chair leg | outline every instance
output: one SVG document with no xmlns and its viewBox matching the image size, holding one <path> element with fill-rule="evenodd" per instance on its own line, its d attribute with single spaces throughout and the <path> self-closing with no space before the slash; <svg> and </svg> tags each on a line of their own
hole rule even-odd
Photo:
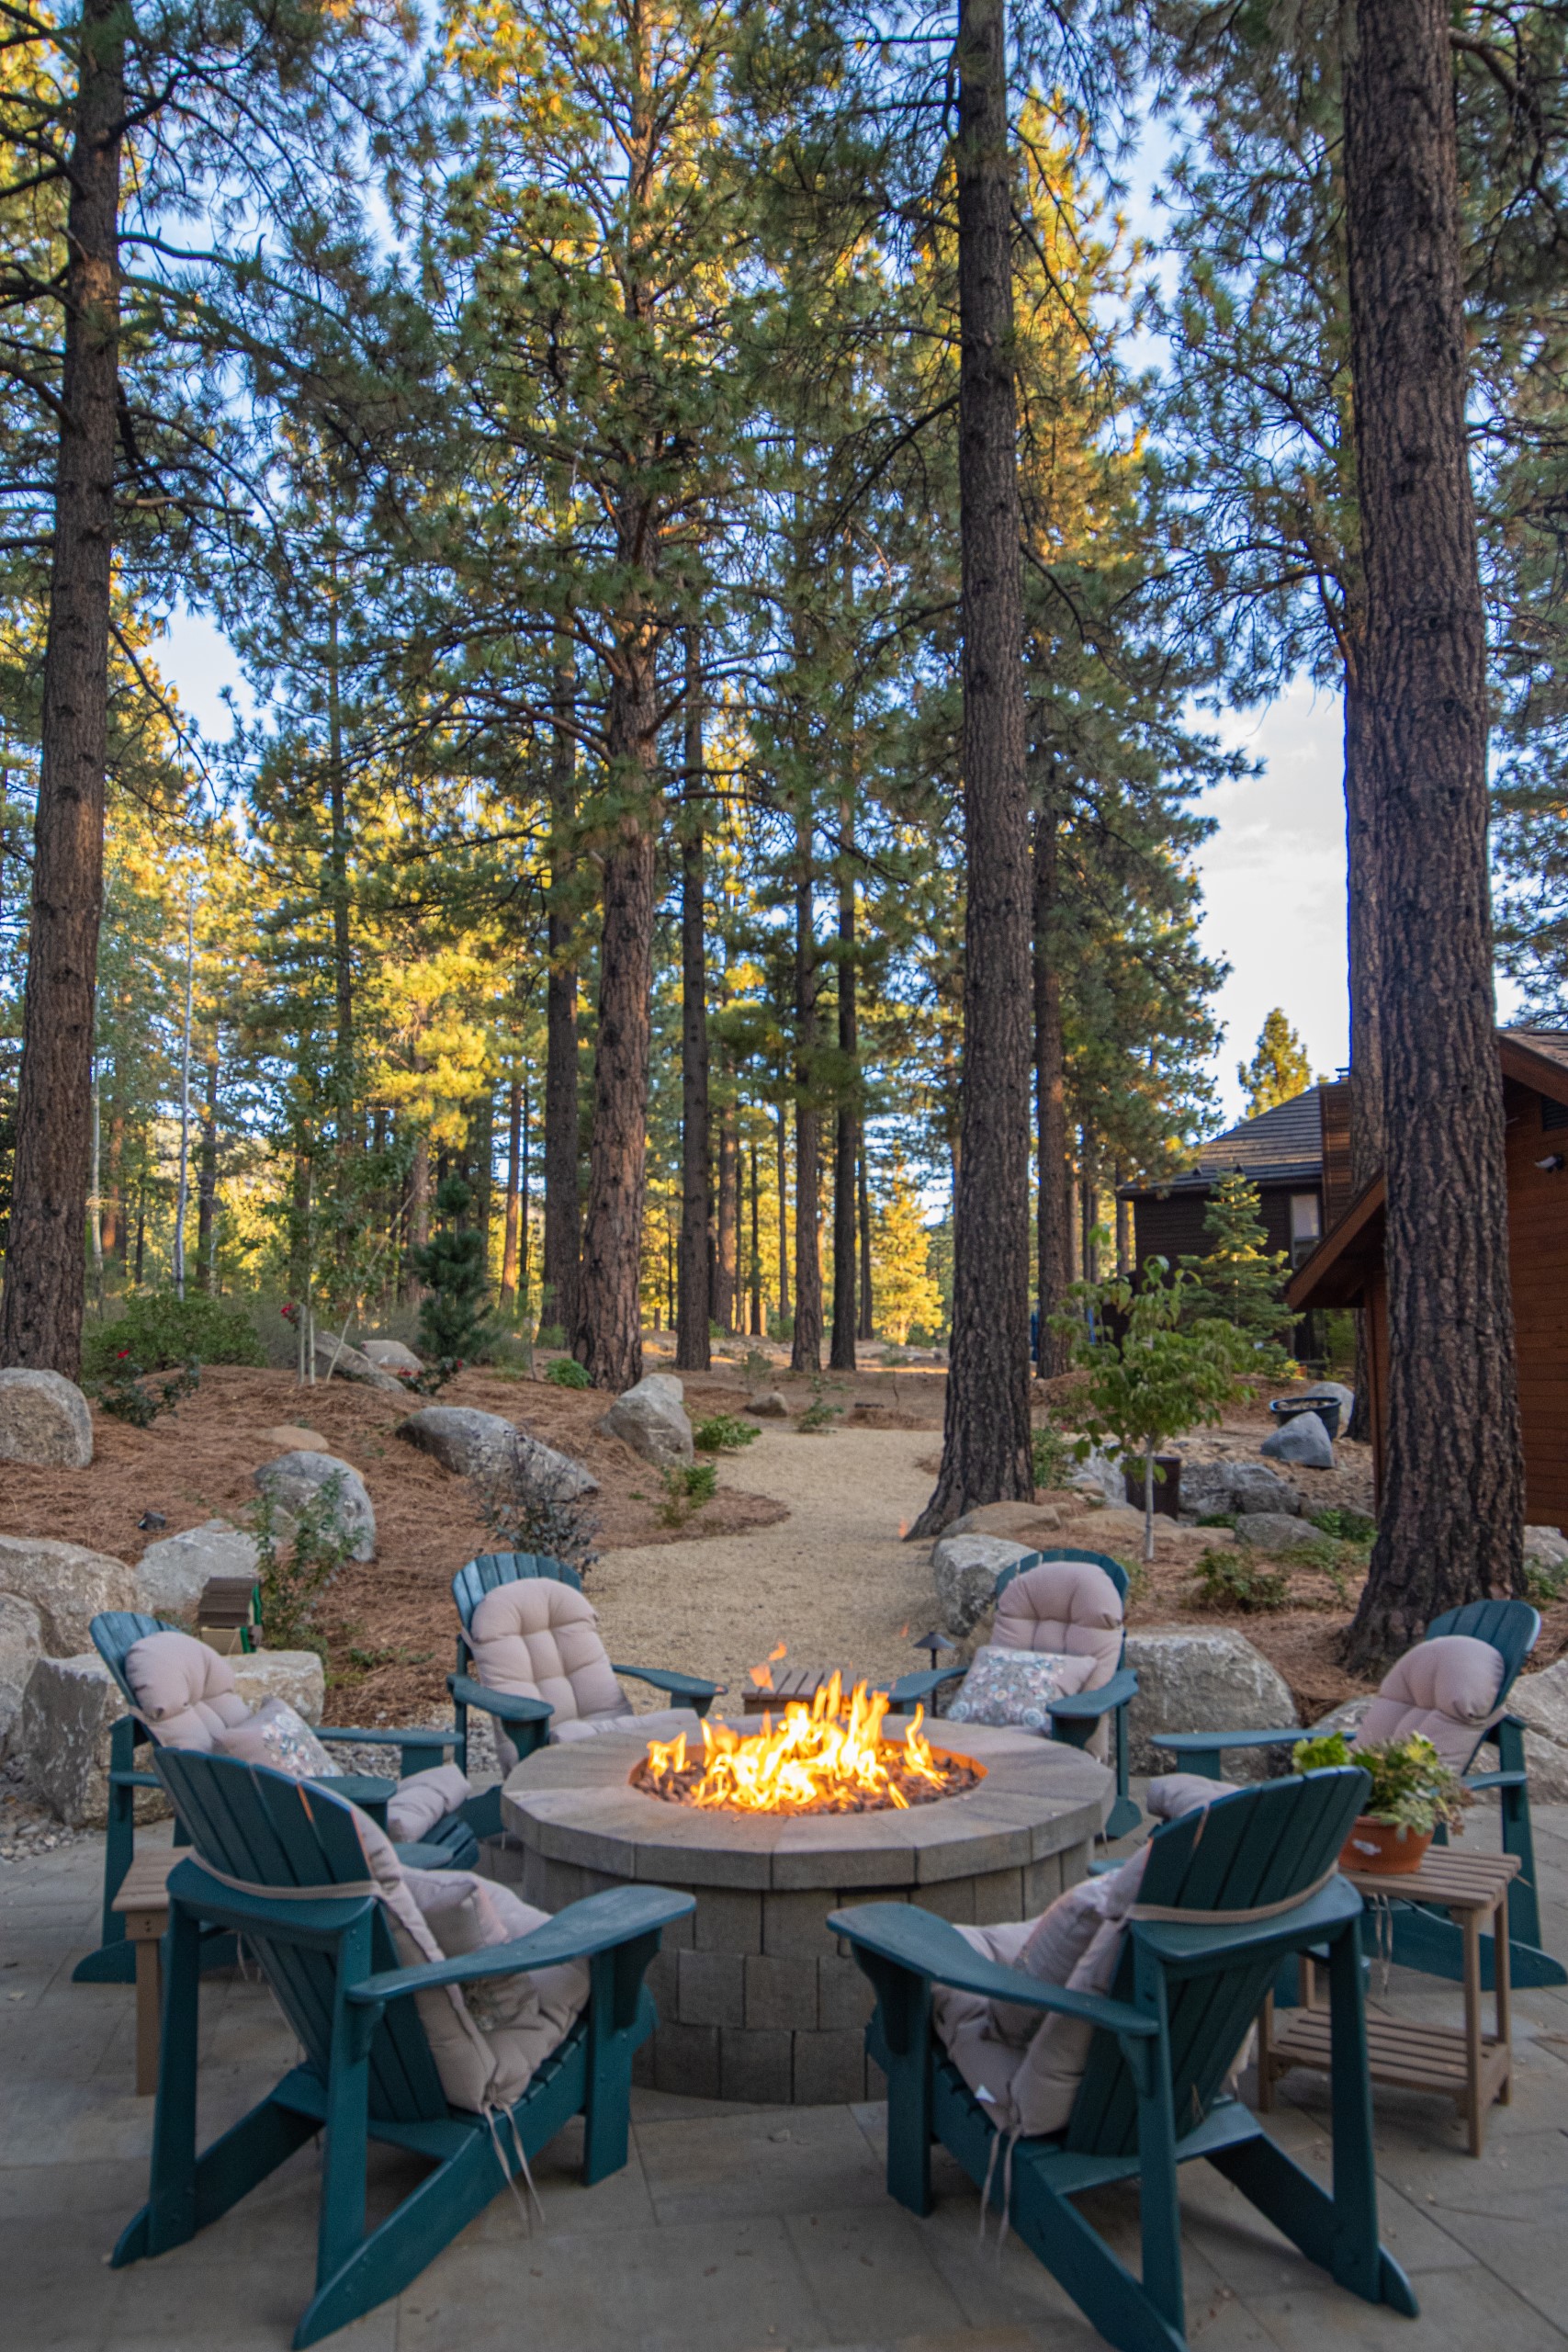
<svg viewBox="0 0 1568 2352">
<path fill-rule="evenodd" d="M 1331 2270 L 1337 2281 L 1371 2302 L 1381 2299 L 1377 2189 L 1373 2153 L 1371 2086 L 1370 2077 L 1360 1939 L 1352 1922 L 1337 1934 L 1329 1946 L 1333 2200 L 1334 2218 Z"/>
<path fill-rule="evenodd" d="M 1021 2182 L 1014 2198 L 1014 2232 L 1057 2280 L 1102 2337 L 1119 2352 L 1189 2352 L 1181 2320 L 1175 2325 L 1068 2199 L 1032 2181 Z"/>
<path fill-rule="evenodd" d="M 327 2336 L 400 2293 L 500 2191 L 502 2177 L 489 2133 L 479 2130 L 461 2149 L 422 2180 L 373 2232 L 349 2251 L 336 2271 L 321 2280 L 302 2314 L 291 2342 L 297 2351 Z"/>
<path fill-rule="evenodd" d="M 1140 1942 L 1134 1953 L 1134 1997 L 1139 2007 L 1158 2017 L 1162 2030 L 1157 2043 L 1143 2045 L 1136 2069 L 1144 2294 L 1179 2337 L 1186 2329 L 1174 2122 L 1164 1971 Z"/>
<path fill-rule="evenodd" d="M 365 2236 L 369 2071 L 368 2059 L 372 2025 L 365 2011 L 350 2008 L 346 1988 L 370 1973 L 371 1919 L 367 1915 L 344 1930 L 338 1944 L 334 2003 L 323 2132 L 323 2153 L 318 2229 L 317 2288 L 324 2289 L 361 2245 Z"/>
<path fill-rule="evenodd" d="M 188 2240 L 197 2231 L 196 2162 L 197 2092 L 200 1962 L 200 1922 L 177 1900 L 171 1904 L 170 1925 L 165 1938 L 162 2031 L 145 2242 L 136 2250 L 155 2256 Z M 134 2257 L 120 2251 L 138 2225 L 133 2222 L 116 2251 L 116 2263 Z"/>
<path fill-rule="evenodd" d="M 616 1983 L 618 1952 L 612 1949 L 592 1958 L 586 2075 L 583 2182 L 588 2187 L 625 2167 L 628 2156 L 631 2064 L 637 2038 L 631 2030 L 616 2030 Z"/>
</svg>

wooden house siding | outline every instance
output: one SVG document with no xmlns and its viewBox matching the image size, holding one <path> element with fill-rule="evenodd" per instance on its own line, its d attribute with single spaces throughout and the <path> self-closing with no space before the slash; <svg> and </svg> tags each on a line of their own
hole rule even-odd
<svg viewBox="0 0 1568 2352">
<path fill-rule="evenodd" d="M 1350 1108 L 1350 1086 L 1346 1080 L 1323 1085 L 1319 1090 L 1323 1146 L 1322 1222 L 1325 1232 L 1334 1225 L 1349 1206 L 1354 1194 L 1351 1171 Z"/>
</svg>

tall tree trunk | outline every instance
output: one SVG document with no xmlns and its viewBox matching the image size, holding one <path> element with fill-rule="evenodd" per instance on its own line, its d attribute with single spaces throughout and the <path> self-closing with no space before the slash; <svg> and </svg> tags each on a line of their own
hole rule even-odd
<svg viewBox="0 0 1568 2352">
<path fill-rule="evenodd" d="M 680 1370 L 707 1370 L 711 1362 L 709 1323 L 711 1179 L 709 1162 L 709 1056 L 706 1003 L 705 776 L 700 639 L 694 627 L 685 636 L 684 774 L 681 828 L 682 1042 L 682 1213 L 677 1258 L 676 1367 Z"/>
<path fill-rule="evenodd" d="M 818 1233 L 820 1171 L 820 1114 L 815 1094 L 817 1080 L 817 1004 L 819 973 L 816 950 L 813 899 L 813 828 L 808 807 L 796 811 L 796 850 L 795 995 L 795 1304 L 791 1370 L 817 1374 L 821 1368 L 823 1303 Z"/>
<path fill-rule="evenodd" d="M 1098 1238 L 1100 1181 L 1098 1137 L 1087 1119 L 1081 1125 L 1079 1158 L 1079 1201 L 1081 1223 L 1081 1255 L 1085 1282 L 1096 1283 L 1101 1278 Z"/>
<path fill-rule="evenodd" d="M 508 1152 L 501 1292 L 502 1310 L 511 1312 L 516 1307 L 517 1295 L 520 1223 L 520 1176 L 522 1144 L 523 1091 L 520 1080 L 513 1079 L 508 1089 Z"/>
<path fill-rule="evenodd" d="M 519 1309 L 524 1317 L 529 1314 L 531 1303 L 531 1212 L 530 1191 L 530 1136 L 528 1093 L 525 1086 L 522 1094 L 522 1127 L 519 1193 Z"/>
<path fill-rule="evenodd" d="M 123 1268 L 127 1252 L 127 1222 L 123 1187 L 125 1160 L 126 1122 L 123 1111 L 117 1102 L 110 1111 L 104 1235 L 106 1251 Z"/>
<path fill-rule="evenodd" d="M 655 780 L 657 703 L 652 631 L 640 614 L 622 636 L 618 671 L 611 684 L 607 720 L 612 808 L 604 858 L 600 978 L 589 1185 L 580 1291 L 581 1352 L 594 1385 L 621 1393 L 642 1376 L 640 1260 L 644 1204 L 659 803 Z"/>
<path fill-rule="evenodd" d="M 791 1316 L 791 1297 L 787 1170 L 786 1113 L 782 1100 L 776 1112 L 776 1182 L 778 1204 L 778 1293 L 781 1330 Z"/>
<path fill-rule="evenodd" d="M 1041 1380 L 1053 1378 L 1069 1369 L 1071 1342 L 1053 1328 L 1051 1318 L 1065 1309 L 1072 1276 L 1071 1209 L 1060 976 L 1052 928 L 1056 903 L 1058 864 L 1058 827 L 1054 806 L 1038 811 L 1034 824 L 1033 984 L 1037 1188 L 1036 1222 L 1036 1284 L 1039 1316 L 1036 1368 Z"/>
<path fill-rule="evenodd" d="M 415 1136 L 410 1168 L 408 1192 L 407 1238 L 403 1288 L 405 1301 L 417 1306 L 424 1295 L 423 1284 L 414 1270 L 414 1254 L 428 1245 L 431 1196 L 430 1150 L 428 1134 L 422 1130 Z"/>
<path fill-rule="evenodd" d="M 78 1374 L 84 1304 L 96 967 L 102 889 L 120 287 L 118 233 L 127 16 L 115 0 L 84 0 L 72 144 L 64 281 L 64 337 L 30 923 L 6 1282 L 0 1299 L 0 1364 Z"/>
<path fill-rule="evenodd" d="M 1119 1192 L 1115 1205 L 1116 1268 L 1118 1278 L 1130 1278 L 1134 1270 L 1134 1244 L 1133 1205 L 1130 1200 L 1120 1197 Z M 1118 1189 L 1126 1180 L 1124 1169 L 1119 1165 L 1114 1172 L 1113 1182 Z"/>
<path fill-rule="evenodd" d="M 216 1219 L 218 1165 L 218 1124 L 220 1066 L 220 1035 L 216 1025 L 207 1055 L 203 1122 L 198 1176 L 197 1227 L 197 1284 L 205 1294 L 215 1290 Z"/>
<path fill-rule="evenodd" d="M 1377 858 L 1373 831 L 1376 799 L 1365 770 L 1361 699 L 1362 627 L 1348 626 L 1343 701 L 1344 782 L 1347 813 L 1348 935 L 1350 997 L 1350 1137 L 1351 1183 L 1357 1193 L 1378 1175 L 1383 1165 L 1382 1057 L 1379 1013 L 1379 933 L 1375 918 Z M 1353 1409 L 1346 1435 L 1369 1443 L 1372 1435 L 1370 1373 L 1364 1314 L 1355 1316 L 1356 1349 Z"/>
<path fill-rule="evenodd" d="M 343 748 L 336 566 L 334 558 L 330 614 L 328 677 L 330 842 L 329 858 L 333 921 L 335 1027 L 334 1075 L 336 1131 L 340 1159 L 346 1160 L 356 1138 L 354 1127 L 354 1007 L 348 865 L 348 838 Z"/>
<path fill-rule="evenodd" d="M 1005 0 L 962 0 L 957 45 L 959 117 L 956 152 L 960 322 L 959 466 L 962 557 L 963 746 L 966 891 L 961 1146 L 955 1194 L 953 1302 L 942 1460 L 936 1489 L 910 1533 L 931 1535 L 973 1506 L 1032 1496 L 1028 1337 L 1031 930 L 1015 401 L 1012 373 L 1011 174 L 1009 149 Z"/>
<path fill-rule="evenodd" d="M 839 950 L 837 969 L 838 1041 L 844 1091 L 836 1114 L 833 1216 L 833 1315 L 829 1359 L 831 1369 L 855 1371 L 857 1329 L 856 1182 L 859 1146 L 857 976 L 855 961 L 856 908 L 852 853 L 854 820 L 853 804 L 845 799 L 840 808 Z"/>
<path fill-rule="evenodd" d="M 753 1337 L 761 1337 L 764 1328 L 762 1307 L 762 1277 L 761 1246 L 759 1152 L 754 1140 L 750 1148 L 750 1334 Z"/>
<path fill-rule="evenodd" d="M 576 942 L 577 928 L 571 897 L 574 854 L 576 747 L 572 718 L 575 693 L 575 670 L 570 642 L 558 638 L 552 691 L 554 725 L 550 775 L 550 882 L 547 904 L 547 1057 L 545 1103 L 545 1194 L 542 1320 L 558 1325 L 570 1348 L 577 1335 L 581 1245 L 580 1141 Z"/>
<path fill-rule="evenodd" d="M 494 1111 L 494 1093 L 489 1087 L 475 1108 L 470 1124 L 470 1156 L 473 1171 L 470 1181 L 473 1193 L 472 1218 L 484 1244 L 480 1261 L 488 1283 L 490 1258 L 490 1237 L 493 1212 Z"/>
<path fill-rule="evenodd" d="M 1524 1487 L 1509 1280 L 1502 1097 L 1496 1043 L 1487 861 L 1486 696 L 1484 624 L 1465 430 L 1467 379 L 1459 186 L 1448 10 L 1439 0 L 1359 0 L 1345 92 L 1352 379 L 1368 617 L 1359 727 L 1373 820 L 1387 1209 L 1385 1255 L 1389 1304 L 1388 1430 L 1382 1514 L 1368 1580 L 1348 1640 L 1351 1662 L 1371 1668 L 1418 1639 L 1436 1612 L 1521 1585 Z"/>
<path fill-rule="evenodd" d="M 874 1337 L 872 1267 L 872 1231 L 868 1169 L 863 1125 L 859 1137 L 858 1174 L 860 1287 L 858 1339 L 868 1341 Z"/>
<path fill-rule="evenodd" d="M 734 1333 L 739 1322 L 739 1156 L 734 1102 L 727 1100 L 719 1116 L 718 1141 L 717 1228 L 716 1243 L 715 1317 L 726 1333 Z"/>
<path fill-rule="evenodd" d="M 139 1180 L 134 1253 L 133 1278 L 136 1287 L 141 1287 L 144 1278 L 145 1244 L 146 1179 L 144 1171 Z"/>
</svg>

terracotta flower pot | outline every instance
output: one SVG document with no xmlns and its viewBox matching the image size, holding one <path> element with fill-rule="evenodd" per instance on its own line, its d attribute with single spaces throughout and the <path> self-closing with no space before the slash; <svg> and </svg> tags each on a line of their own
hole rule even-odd
<svg viewBox="0 0 1568 2352">
<path fill-rule="evenodd" d="M 1359 1816 L 1339 1854 L 1339 1867 L 1348 1871 L 1397 1875 L 1417 1871 L 1432 1841 L 1432 1832 L 1417 1832 L 1404 1826 L 1380 1822 L 1369 1816 Z"/>
</svg>

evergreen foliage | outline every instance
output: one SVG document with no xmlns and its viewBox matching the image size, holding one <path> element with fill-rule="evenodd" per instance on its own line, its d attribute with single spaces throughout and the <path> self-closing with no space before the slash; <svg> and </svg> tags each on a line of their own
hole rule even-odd
<svg viewBox="0 0 1568 2352">
<path fill-rule="evenodd" d="M 483 1235 L 465 1219 L 473 1201 L 470 1188 L 462 1178 L 452 1177 L 440 1185 L 436 1197 L 436 1212 L 446 1221 L 425 1248 L 412 1254 L 414 1273 L 429 1293 L 421 1303 L 418 1329 L 422 1352 L 438 1367 L 454 1372 L 482 1352 L 494 1329 L 483 1308 L 489 1286 Z"/>
<path fill-rule="evenodd" d="M 1267 1014 L 1251 1062 L 1237 1065 L 1238 1082 L 1248 1091 L 1248 1116 L 1255 1117 L 1298 1097 L 1313 1084 L 1311 1063 L 1304 1046 L 1280 1007 Z"/>
<path fill-rule="evenodd" d="M 1216 1317 L 1230 1325 L 1256 1351 L 1255 1370 L 1283 1377 L 1290 1361 L 1281 1344 L 1295 1320 L 1282 1295 L 1289 1270 L 1287 1252 L 1269 1252 L 1258 1187 L 1237 1170 L 1222 1175 L 1213 1191 L 1203 1218 L 1209 1247 L 1201 1256 L 1183 1256 L 1179 1266 L 1197 1283 L 1187 1310 L 1191 1317 Z"/>
</svg>

